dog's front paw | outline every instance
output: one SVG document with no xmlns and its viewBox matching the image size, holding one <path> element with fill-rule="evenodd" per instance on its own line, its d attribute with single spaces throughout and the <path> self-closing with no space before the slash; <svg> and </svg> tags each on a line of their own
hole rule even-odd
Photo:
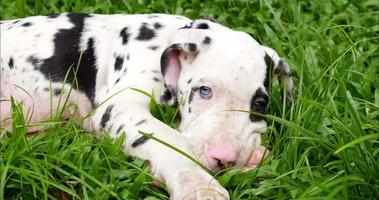
<svg viewBox="0 0 379 200">
<path fill-rule="evenodd" d="M 229 200 L 229 195 L 226 189 L 225 189 L 211 176 L 205 172 L 201 170 L 190 170 L 179 173 L 174 182 L 171 186 L 170 195 L 170 200 Z"/>
</svg>

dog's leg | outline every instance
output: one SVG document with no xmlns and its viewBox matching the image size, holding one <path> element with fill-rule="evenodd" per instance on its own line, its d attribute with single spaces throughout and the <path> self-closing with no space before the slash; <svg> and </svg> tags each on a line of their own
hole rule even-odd
<svg viewBox="0 0 379 200">
<path fill-rule="evenodd" d="M 219 184 L 212 176 L 198 166 L 192 161 L 168 147 L 140 134 L 139 131 L 147 133 L 180 149 L 193 157 L 193 155 L 185 139 L 180 133 L 161 122 L 152 116 L 149 112 L 148 106 L 140 104 L 135 101 L 125 100 L 112 100 L 112 103 L 108 102 L 97 109 L 93 117 L 94 128 L 98 130 L 104 129 L 108 131 L 112 138 L 116 138 L 125 131 L 126 139 L 124 143 L 124 151 L 129 155 L 136 156 L 146 160 L 150 161 L 152 173 L 159 178 L 164 180 L 168 187 L 172 199 L 229 199 L 228 192 L 223 188 Z"/>
</svg>

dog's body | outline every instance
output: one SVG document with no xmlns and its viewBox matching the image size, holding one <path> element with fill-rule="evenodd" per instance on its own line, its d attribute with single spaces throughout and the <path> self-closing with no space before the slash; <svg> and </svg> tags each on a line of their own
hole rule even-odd
<svg viewBox="0 0 379 200">
<path fill-rule="evenodd" d="M 128 154 L 137 156 L 150 161 L 153 174 L 167 183 L 172 199 L 180 199 L 187 197 L 201 199 L 221 199 L 228 198 L 228 193 L 208 174 L 191 161 L 170 149 L 141 135 L 138 131 L 142 131 L 171 144 L 197 158 L 208 167 L 214 170 L 220 170 L 225 165 L 255 166 L 261 159 L 263 151 L 260 147 L 260 134 L 266 131 L 266 123 L 261 118 L 241 112 L 233 112 L 229 110 L 242 110 L 258 112 L 264 112 L 268 101 L 267 85 L 270 70 L 279 74 L 282 80 L 287 80 L 287 102 L 291 102 L 292 92 L 292 83 L 288 66 L 284 63 L 272 49 L 260 45 L 247 34 L 232 30 L 208 20 L 191 20 L 185 17 L 159 14 L 141 15 L 105 15 L 67 14 L 31 17 L 20 20 L 2 21 L 1 28 L 1 100 L 9 100 L 12 95 L 18 101 L 23 101 L 25 111 L 34 110 L 31 122 L 36 122 L 48 118 L 51 114 L 50 106 L 59 111 L 63 106 L 65 98 L 70 103 L 78 105 L 78 112 L 67 108 L 65 115 L 77 114 L 84 117 L 96 106 L 95 112 L 85 121 L 85 128 L 101 134 L 104 128 L 115 139 L 123 132 L 127 133 L 123 148 Z M 179 132 L 156 120 L 149 112 L 150 98 L 130 87 L 149 92 L 153 92 L 161 103 L 171 103 L 178 102 L 182 119 Z M 9 129 L 11 108 L 9 101 L 1 101 L 1 127 Z"/>
</svg>

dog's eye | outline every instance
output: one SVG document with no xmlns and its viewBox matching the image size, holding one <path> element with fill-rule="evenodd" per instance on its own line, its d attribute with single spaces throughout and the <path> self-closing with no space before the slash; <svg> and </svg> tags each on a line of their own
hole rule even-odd
<svg viewBox="0 0 379 200">
<path fill-rule="evenodd" d="M 199 92 L 201 97 L 206 99 L 210 99 L 212 96 L 212 89 L 206 86 L 202 86 L 199 88 Z"/>
</svg>

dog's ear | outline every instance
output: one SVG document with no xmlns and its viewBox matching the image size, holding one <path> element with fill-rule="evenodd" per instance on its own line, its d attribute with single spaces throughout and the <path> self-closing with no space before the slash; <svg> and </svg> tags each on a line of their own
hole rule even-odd
<svg viewBox="0 0 379 200">
<path fill-rule="evenodd" d="M 279 57 L 276 51 L 268 47 L 264 46 L 262 46 L 265 50 L 266 53 L 264 59 L 266 64 L 268 68 L 268 72 L 270 72 L 278 76 L 279 83 L 282 90 L 285 90 L 285 94 L 286 102 L 287 106 L 293 105 L 292 104 L 293 100 L 293 82 L 290 69 L 288 65 L 284 60 Z M 264 85 L 268 85 L 267 83 Z M 284 94 L 284 92 L 281 93 Z"/>
<path fill-rule="evenodd" d="M 209 43 L 210 38 L 206 36 L 201 30 L 189 29 L 182 29 L 177 31 L 177 32 L 172 39 L 170 46 L 166 48 L 162 54 L 161 59 L 161 72 L 165 80 L 165 84 L 167 88 L 173 97 L 177 97 L 178 84 L 178 80 L 180 76 L 183 67 L 190 65 L 194 62 L 198 54 L 202 51 L 206 50 L 205 46 L 210 44 Z"/>
</svg>

